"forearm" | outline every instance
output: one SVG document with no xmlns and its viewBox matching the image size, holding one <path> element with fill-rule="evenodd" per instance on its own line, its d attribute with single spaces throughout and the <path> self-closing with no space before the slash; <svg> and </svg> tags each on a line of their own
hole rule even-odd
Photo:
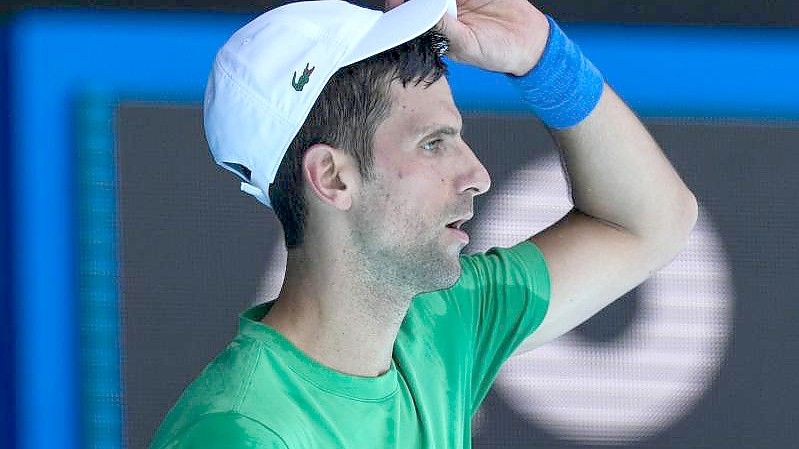
<svg viewBox="0 0 799 449">
<path fill-rule="evenodd" d="M 584 120 L 570 128 L 550 131 L 561 150 L 575 208 L 587 215 L 616 226 L 642 239 L 661 241 L 672 237 L 681 240 L 691 229 L 696 219 L 696 200 L 664 155 L 658 145 L 636 116 L 606 83 L 597 106 Z"/>
</svg>

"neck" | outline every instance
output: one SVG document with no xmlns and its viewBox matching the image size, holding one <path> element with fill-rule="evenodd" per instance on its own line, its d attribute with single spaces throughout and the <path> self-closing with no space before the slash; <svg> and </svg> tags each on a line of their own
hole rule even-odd
<svg viewBox="0 0 799 449">
<path fill-rule="evenodd" d="M 351 375 L 373 377 L 383 374 L 389 369 L 395 340 L 414 293 L 382 281 L 379 273 L 370 272 L 358 255 L 344 251 L 316 251 L 312 254 L 302 249 L 289 250 L 284 284 L 276 302 L 262 321 L 280 333 L 312 359 L 334 370 Z M 304 248 L 322 248 L 305 244 Z"/>
</svg>

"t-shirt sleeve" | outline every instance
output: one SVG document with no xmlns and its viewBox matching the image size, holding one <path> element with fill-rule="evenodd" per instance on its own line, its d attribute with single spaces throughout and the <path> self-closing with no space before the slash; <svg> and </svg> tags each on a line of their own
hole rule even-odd
<svg viewBox="0 0 799 449">
<path fill-rule="evenodd" d="M 255 420 L 233 412 L 206 414 L 173 438 L 163 449 L 289 449 L 284 441 L 275 433 L 267 427 Z"/>
<path fill-rule="evenodd" d="M 470 375 L 472 398 L 472 413 L 476 412 L 490 388 L 502 365 L 513 353 L 523 340 L 534 332 L 542 322 L 548 307 L 550 295 L 550 280 L 543 254 L 532 242 L 527 240 L 509 248 L 493 248 L 485 253 L 462 257 L 462 275 L 454 289 L 466 319 L 466 332 L 471 332 L 472 370 Z"/>
</svg>

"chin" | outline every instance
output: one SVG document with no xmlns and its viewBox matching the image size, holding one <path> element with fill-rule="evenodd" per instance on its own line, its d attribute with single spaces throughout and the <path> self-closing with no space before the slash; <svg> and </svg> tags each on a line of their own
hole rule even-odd
<svg viewBox="0 0 799 449">
<path fill-rule="evenodd" d="M 426 291 L 434 291 L 448 289 L 455 285 L 460 278 L 462 271 L 459 263 L 457 260 L 455 264 L 451 269 L 442 269 L 436 270 L 435 277 L 434 279 L 430 279 L 430 287 Z"/>
<path fill-rule="evenodd" d="M 457 273 L 453 276 L 450 282 L 448 284 L 450 285 L 445 286 L 444 289 L 446 289 L 450 288 L 456 284 L 460 278 L 461 276 L 461 270 L 459 269 Z"/>
</svg>

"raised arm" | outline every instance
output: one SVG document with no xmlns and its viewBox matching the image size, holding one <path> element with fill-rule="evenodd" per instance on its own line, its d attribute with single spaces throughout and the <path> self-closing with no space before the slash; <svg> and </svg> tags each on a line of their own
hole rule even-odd
<svg viewBox="0 0 799 449">
<path fill-rule="evenodd" d="M 530 239 L 543 251 L 551 277 L 550 306 L 543 323 L 517 350 L 516 354 L 528 351 L 569 331 L 634 287 L 675 257 L 686 242 L 697 216 L 696 200 L 637 117 L 595 71 L 593 77 L 578 58 L 564 64 L 550 49 L 550 23 L 544 15 L 525 0 L 458 0 L 458 18 L 444 17 L 441 27 L 450 40 L 450 57 L 485 69 L 506 73 L 515 77 L 530 102 L 539 102 L 542 117 L 561 151 L 570 184 L 574 207 L 564 218 Z M 548 57 L 551 73 L 532 78 L 527 76 L 533 69 L 540 70 Z M 570 78 L 564 67 L 584 73 L 583 79 Z M 553 92 L 580 83 L 590 87 L 564 92 Z M 561 45 L 571 42 L 560 33 Z"/>
<path fill-rule="evenodd" d="M 548 313 L 540 328 L 517 349 L 516 354 L 528 351 L 559 336 L 575 327 L 640 283 L 675 257 L 685 244 L 697 217 L 697 205 L 694 196 L 681 180 L 652 137 L 634 114 L 606 83 L 599 102 L 589 116 L 574 127 L 551 131 L 562 154 L 570 185 L 574 208 L 561 220 L 530 239 L 543 251 L 550 273 L 552 293 Z"/>
</svg>

